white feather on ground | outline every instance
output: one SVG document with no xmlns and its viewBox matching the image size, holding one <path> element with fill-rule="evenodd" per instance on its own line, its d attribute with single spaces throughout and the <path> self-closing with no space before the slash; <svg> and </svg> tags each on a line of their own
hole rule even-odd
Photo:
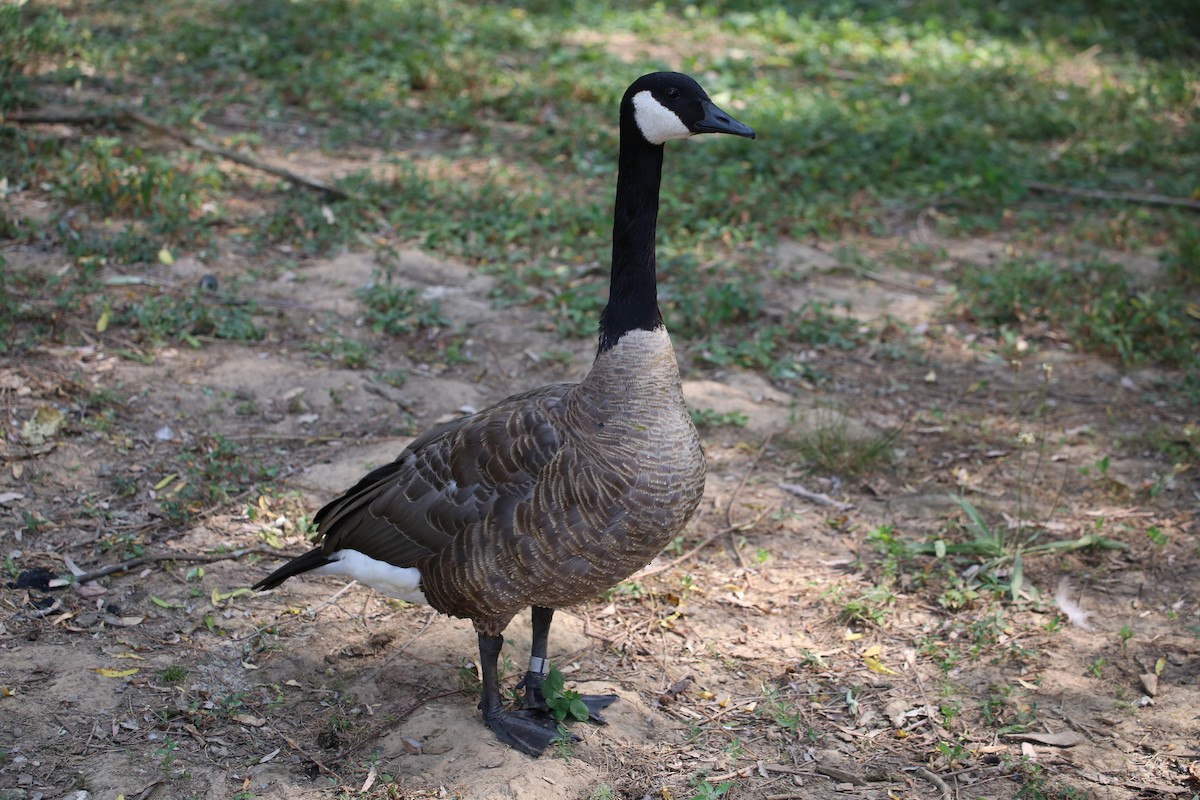
<svg viewBox="0 0 1200 800">
<path fill-rule="evenodd" d="M 1058 584 L 1055 596 L 1055 603 L 1067 618 L 1070 623 L 1088 631 L 1093 630 L 1092 626 L 1088 621 L 1089 614 L 1075 601 L 1070 597 L 1072 589 L 1069 578 L 1063 577 Z"/>
</svg>

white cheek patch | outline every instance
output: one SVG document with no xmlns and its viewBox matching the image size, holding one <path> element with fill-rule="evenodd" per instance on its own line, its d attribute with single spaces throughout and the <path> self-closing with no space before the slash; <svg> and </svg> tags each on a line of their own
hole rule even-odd
<svg viewBox="0 0 1200 800">
<path fill-rule="evenodd" d="M 655 99 L 650 91 L 643 90 L 633 97 L 634 117 L 638 127 L 645 139 L 652 144 L 661 144 L 668 140 L 688 137 L 693 135 L 676 114 L 668 109 Z"/>
<path fill-rule="evenodd" d="M 398 567 L 351 549 L 345 549 L 329 555 L 336 560 L 312 571 L 316 574 L 337 575 L 354 579 L 386 595 L 409 602 L 424 604 L 428 602 L 420 588 L 420 573 L 416 567 Z"/>
</svg>

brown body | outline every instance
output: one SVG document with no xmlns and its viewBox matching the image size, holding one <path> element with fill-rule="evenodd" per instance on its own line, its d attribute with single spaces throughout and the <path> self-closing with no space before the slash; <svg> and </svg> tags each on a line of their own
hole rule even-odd
<svg viewBox="0 0 1200 800">
<path fill-rule="evenodd" d="M 421 588 L 431 605 L 444 613 L 473 619 L 480 633 L 497 636 L 519 610 L 532 605 L 559 609 L 589 598 L 640 569 L 677 535 L 691 517 L 703 493 L 705 465 L 701 444 L 683 402 L 676 362 L 665 328 L 628 333 L 617 346 L 599 355 L 583 383 L 553 385 L 508 399 L 479 413 L 441 426 L 415 441 L 394 463 L 374 472 L 318 516 L 324 554 L 351 548 L 398 566 L 414 566 L 422 572 Z"/>
</svg>

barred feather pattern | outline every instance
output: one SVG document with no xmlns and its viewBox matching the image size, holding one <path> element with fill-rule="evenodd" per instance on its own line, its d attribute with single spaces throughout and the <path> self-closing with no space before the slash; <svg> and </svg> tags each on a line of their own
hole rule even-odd
<svg viewBox="0 0 1200 800">
<path fill-rule="evenodd" d="M 697 508 L 704 488 L 705 462 L 702 446 L 684 404 L 676 360 L 666 329 L 628 331 L 615 346 L 601 353 L 583 383 L 553 385 L 508 399 L 476 414 L 438 427 L 412 443 L 393 463 L 377 469 L 316 515 L 325 555 L 349 548 L 397 566 L 419 568 L 422 590 L 432 606 L 446 614 L 471 618 L 480 634 L 498 636 L 517 612 L 530 605 L 558 608 L 580 602 L 621 581 L 645 565 L 682 530 Z"/>
</svg>

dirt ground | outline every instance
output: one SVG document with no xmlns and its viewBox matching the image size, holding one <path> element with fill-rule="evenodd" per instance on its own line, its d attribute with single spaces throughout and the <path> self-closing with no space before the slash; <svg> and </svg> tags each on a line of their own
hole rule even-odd
<svg viewBox="0 0 1200 800">
<path fill-rule="evenodd" d="M 1180 440 L 1196 416 L 1158 393 L 1159 374 L 1128 371 L 1046 340 L 1012 355 L 945 310 L 946 268 L 963 259 L 985 263 L 1006 244 L 999 240 L 935 241 L 946 257 L 920 271 L 847 275 L 822 248 L 787 243 L 776 255 L 795 278 L 766 292 L 783 309 L 809 298 L 846 299 L 872 325 L 895 319 L 871 347 L 801 353 L 827 380 L 776 385 L 750 371 L 687 368 L 686 394 L 693 407 L 746 414 L 746 425 L 704 428 L 709 474 L 705 500 L 685 537 L 630 584 L 556 617 L 550 655 L 577 689 L 618 694 L 605 726 L 573 724 L 580 741 L 534 760 L 501 746 L 482 725 L 476 705 L 472 627 L 331 579 L 296 580 L 265 596 L 242 590 L 305 545 L 303 519 L 434 422 L 545 382 L 578 379 L 589 365 L 593 342 L 560 339 L 529 309 L 494 304 L 491 279 L 463 265 L 402 251 L 396 280 L 438 299 L 468 359 L 449 358 L 444 334 L 381 338 L 362 325 L 359 291 L 378 268 L 370 253 L 306 262 L 245 287 L 260 304 L 267 339 L 247 346 L 214 340 L 151 351 L 116 328 L 79 347 L 47 346 L 0 367 L 0 399 L 5 425 L 0 482 L 0 542 L 8 567 L 0 603 L 0 798 L 584 798 L 824 798 L 1193 797 L 1200 792 L 1200 572 L 1196 472 L 1175 469 L 1156 442 Z M 890 524 L 895 538 L 926 542 L 962 523 L 958 493 L 1012 537 L 1030 520 L 1064 543 L 1089 532 L 1125 542 L 1126 549 L 1086 548 L 1027 558 L 1019 603 L 984 591 L 953 608 L 937 600 L 971 564 L 922 554 L 891 563 L 871 532 Z M 794 443 L 821 427 L 864 436 L 895 430 L 894 459 L 852 479 L 805 469 Z M 162 502 L 217 473 L 272 472 L 269 492 L 241 492 L 172 518 Z M 55 576 L 92 571 L 135 557 L 174 556 L 66 588 L 27 586 L 38 567 Z M 312 348 L 336 335 L 368 343 L 371 369 L 333 367 Z M 55 270 L 67 263 L 61 253 L 9 247 L 9 270 Z M 528 620 L 509 629 L 505 686 L 514 686 L 527 657 Z M 163 286 L 190 286 L 211 268 L 185 258 L 150 273 Z M 1068 623 L 1052 598 L 1063 577 L 1089 619 Z M 227 282 L 245 265 L 234 251 L 215 274 Z M 399 369 L 408 375 L 399 387 L 377 377 Z M 51 420 L 40 442 L 24 426 Z M 855 242 L 868 252 L 903 242 Z M 802 485 L 816 501 L 780 486 Z"/>
</svg>

